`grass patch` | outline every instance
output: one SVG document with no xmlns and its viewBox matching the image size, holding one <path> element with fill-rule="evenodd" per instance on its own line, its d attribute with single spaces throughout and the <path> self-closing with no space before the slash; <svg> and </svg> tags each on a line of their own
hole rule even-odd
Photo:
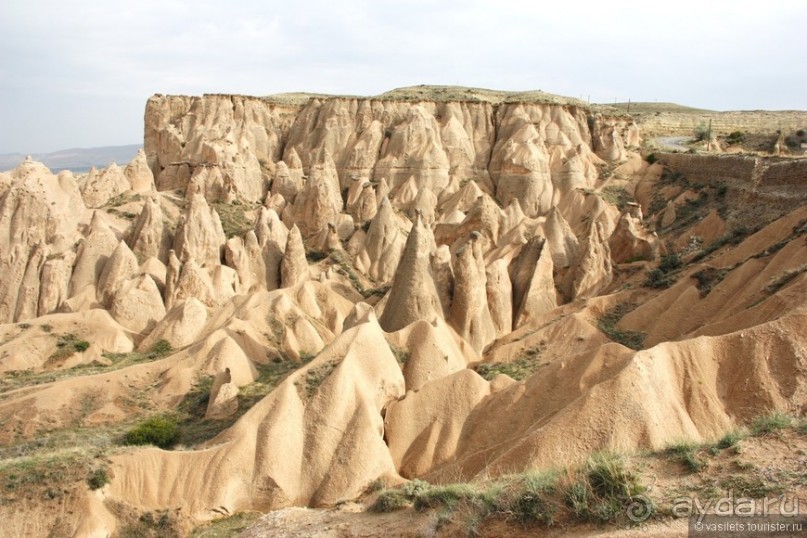
<svg viewBox="0 0 807 538">
<path fill-rule="evenodd" d="M 481 363 L 476 365 L 475 370 L 480 376 L 489 381 L 501 374 L 507 375 L 517 381 L 525 380 L 542 366 L 539 361 L 542 354 L 547 345 L 543 343 L 539 345 L 526 349 L 520 357 L 513 361 L 506 363 Z"/>
<path fill-rule="evenodd" d="M 766 287 L 766 291 L 772 294 L 778 291 L 803 273 L 807 272 L 807 263 L 797 268 L 785 272 L 777 277 Z"/>
<path fill-rule="evenodd" d="M 123 443 L 127 445 L 145 445 L 150 444 L 165 449 L 171 448 L 177 441 L 179 437 L 179 427 L 175 418 L 168 416 L 156 416 L 148 419 L 142 422 L 126 433 L 123 439 Z"/>
<path fill-rule="evenodd" d="M 701 298 L 708 296 L 714 286 L 718 285 L 725 277 L 729 271 L 728 267 L 719 269 L 708 267 L 691 274 L 690 277 L 696 280 L 697 284 L 696 285 L 700 293 Z"/>
<path fill-rule="evenodd" d="M 765 498 L 782 494 L 786 492 L 786 488 L 778 484 L 769 484 L 758 477 L 750 477 L 734 475 L 724 479 L 719 482 L 720 487 L 727 491 L 732 491 L 735 497 L 758 498 Z"/>
<path fill-rule="evenodd" d="M 334 264 L 338 273 L 344 276 L 350 281 L 352 286 L 365 298 L 369 298 L 374 296 L 383 297 L 389 290 L 391 286 L 387 285 L 373 288 L 366 287 L 358 273 L 352 268 L 352 263 L 347 257 L 346 252 L 339 250 L 332 250 L 327 256 Z"/>
<path fill-rule="evenodd" d="M 66 333 L 58 337 L 56 344 L 57 350 L 49 356 L 44 366 L 52 368 L 60 366 L 67 358 L 78 352 L 86 351 L 90 345 L 88 341 L 79 339 L 74 333 Z"/>
<path fill-rule="evenodd" d="M 211 204 L 219 215 L 224 233 L 227 239 L 238 236 L 239 238 L 254 227 L 254 219 L 248 217 L 246 213 L 255 209 L 256 205 L 252 204 L 246 205 L 236 200 L 231 203 L 215 203 Z"/>
<path fill-rule="evenodd" d="M 634 350 L 639 350 L 643 349 L 643 343 L 646 335 L 641 332 L 618 329 L 616 326 L 623 317 L 635 309 L 637 305 L 628 303 L 620 303 L 597 319 L 597 325 L 602 332 L 612 340 Z"/>
<path fill-rule="evenodd" d="M 282 357 L 277 357 L 267 363 L 255 365 L 259 376 L 253 383 L 240 387 L 238 395 L 238 409 L 231 417 L 219 420 L 204 419 L 214 378 L 210 376 L 200 377 L 189 392 L 185 396 L 177 409 L 177 418 L 179 429 L 177 444 L 186 447 L 195 447 L 212 439 L 231 426 L 245 413 L 269 394 L 290 374 L 304 365 L 311 358 L 305 357 L 300 361 L 295 361 Z"/>
<path fill-rule="evenodd" d="M 256 512 L 241 512 L 234 515 L 215 520 L 195 529 L 191 535 L 194 538 L 221 538 L 233 536 L 247 529 L 260 518 L 261 514 Z"/>
<path fill-rule="evenodd" d="M 297 381 L 298 387 L 302 386 L 302 387 L 307 398 L 313 397 L 321 384 L 333 371 L 337 367 L 340 362 L 333 360 L 324 363 L 307 371 L 302 379 Z"/>
<path fill-rule="evenodd" d="M 176 538 L 183 536 L 176 518 L 167 510 L 160 510 L 152 512 L 145 512 L 138 517 L 123 524 L 120 529 L 118 535 L 121 538 Z"/>
<path fill-rule="evenodd" d="M 100 467 L 90 472 L 87 478 L 87 484 L 91 490 L 96 490 L 101 488 L 106 485 L 109 481 L 109 476 L 106 467 Z"/>
<path fill-rule="evenodd" d="M 54 382 L 72 377 L 93 375 L 121 369 L 132 365 L 159 359 L 170 354 L 172 350 L 170 345 L 166 340 L 161 340 L 144 353 L 134 351 L 126 353 L 103 353 L 103 356 L 111 362 L 108 366 L 99 363 L 78 365 L 70 369 L 46 372 L 16 371 L 7 373 L 0 381 L 0 394 L 19 388 Z M 74 339 L 60 337 L 59 342 L 64 342 L 57 350 L 65 350 L 71 355 L 83 347 L 86 341 L 78 340 L 72 335 L 66 335 Z"/>
<path fill-rule="evenodd" d="M 437 509 L 441 520 L 448 521 L 452 512 L 462 514 L 467 518 L 466 528 L 476 528 L 486 517 L 494 516 L 516 521 L 523 524 L 551 526 L 560 521 L 581 520 L 585 521 L 629 523 L 627 517 L 629 506 L 638 500 L 650 503 L 642 494 L 646 491 L 637 474 L 628 469 L 623 459 L 610 453 L 601 453 L 591 457 L 586 464 L 575 469 L 524 472 L 487 483 L 459 483 L 443 485 L 432 485 L 422 480 L 413 480 L 402 486 L 381 491 L 369 509 L 374 512 L 388 512 L 411 506 L 418 510 Z M 652 504 L 645 504 L 645 509 L 652 513 Z"/>
<path fill-rule="evenodd" d="M 689 473 L 698 473 L 706 467 L 706 462 L 698 457 L 699 446 L 688 442 L 679 442 L 667 448 L 664 452 L 666 455 L 671 456 L 686 469 Z"/>
<path fill-rule="evenodd" d="M 727 245 L 736 245 L 740 243 L 749 235 L 756 231 L 743 226 L 738 226 L 714 241 L 701 250 L 692 258 L 691 262 L 697 262 L 703 260 L 712 253 Z"/>
<path fill-rule="evenodd" d="M 634 197 L 628 193 L 625 188 L 610 185 L 605 187 L 600 191 L 600 195 L 603 200 L 615 206 L 621 211 L 631 202 L 635 202 Z"/>
<path fill-rule="evenodd" d="M 398 347 L 394 345 L 390 344 L 389 346 L 398 363 L 402 366 L 406 364 L 411 357 L 411 351 Z"/>
<path fill-rule="evenodd" d="M 758 417 L 752 421 L 750 431 L 753 436 L 761 436 L 773 434 L 785 429 L 792 427 L 794 422 L 793 418 L 783 413 L 776 412 L 764 416 Z"/>
<path fill-rule="evenodd" d="M 683 264 L 682 260 L 678 254 L 673 253 L 662 257 L 657 268 L 653 269 L 649 274 L 644 286 L 659 289 L 669 288 L 677 279 L 677 275 Z"/>
<path fill-rule="evenodd" d="M 726 434 L 720 439 L 716 445 L 720 449 L 726 449 L 731 448 L 737 446 L 744 437 L 743 433 L 736 431 L 731 431 Z"/>
</svg>

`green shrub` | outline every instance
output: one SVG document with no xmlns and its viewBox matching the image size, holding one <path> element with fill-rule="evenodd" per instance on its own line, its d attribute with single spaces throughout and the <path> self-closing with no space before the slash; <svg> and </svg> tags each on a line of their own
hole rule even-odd
<svg viewBox="0 0 807 538">
<path fill-rule="evenodd" d="M 95 490 L 100 489 L 109 482 L 109 477 L 106 468 L 99 468 L 92 471 L 89 475 L 87 479 L 87 483 L 91 490 Z"/>
<path fill-rule="evenodd" d="M 675 274 L 678 269 L 682 266 L 683 262 L 678 254 L 673 253 L 662 257 L 658 267 L 650 272 L 646 281 L 645 285 L 652 288 L 661 289 L 670 287 L 676 281 Z"/>
<path fill-rule="evenodd" d="M 173 350 L 171 345 L 166 339 L 161 339 L 151 346 L 151 347 L 147 353 L 148 358 L 154 358 L 163 357 L 169 355 Z"/>
<path fill-rule="evenodd" d="M 89 347 L 90 346 L 89 342 L 88 342 L 84 340 L 80 340 L 73 343 L 73 347 L 75 351 L 80 352 L 86 351 Z"/>
<path fill-rule="evenodd" d="M 743 436 L 740 432 L 736 431 L 729 432 L 720 439 L 717 444 L 717 447 L 721 449 L 725 449 L 736 446 L 743 438 Z"/>
<path fill-rule="evenodd" d="M 729 134 L 726 138 L 727 143 L 731 145 L 738 144 L 744 141 L 745 137 L 743 133 L 739 131 L 734 131 Z"/>
<path fill-rule="evenodd" d="M 160 416 L 153 417 L 141 423 L 124 435 L 124 443 L 128 445 L 144 445 L 151 444 L 164 449 L 168 449 L 175 443 L 179 436 L 179 429 L 175 420 L 170 417 Z"/>
<path fill-rule="evenodd" d="M 792 426 L 793 422 L 791 417 L 782 413 L 776 412 L 771 414 L 759 417 L 754 420 L 751 425 L 751 433 L 755 436 L 767 435 Z"/>
<path fill-rule="evenodd" d="M 409 504 L 409 500 L 398 490 L 392 489 L 388 489 L 381 492 L 373 503 L 368 509 L 372 512 L 384 513 L 394 511 L 403 508 Z"/>
<path fill-rule="evenodd" d="M 523 355 L 513 361 L 506 363 L 480 363 L 474 368 L 477 373 L 486 380 L 490 381 L 498 375 L 503 374 L 507 375 L 516 381 L 520 381 L 526 379 L 536 371 L 544 364 L 539 361 L 546 346 L 543 342 L 538 345 L 527 349 L 523 351 Z"/>
<path fill-rule="evenodd" d="M 616 324 L 627 314 L 636 308 L 636 304 L 620 303 L 597 319 L 598 328 L 612 340 L 634 350 L 639 350 L 643 348 L 643 343 L 646 335 L 641 332 L 617 329 Z"/>
<path fill-rule="evenodd" d="M 705 297 L 710 293 L 711 289 L 722 281 L 729 272 L 727 268 L 717 269 L 711 267 L 707 267 L 692 274 L 691 277 L 697 281 L 697 288 L 699 289 L 701 297 Z"/>
<path fill-rule="evenodd" d="M 649 164 L 654 164 L 657 160 L 655 153 L 651 153 L 647 155 L 646 160 Z"/>
<path fill-rule="evenodd" d="M 695 473 L 700 471 L 706 466 L 705 462 L 697 457 L 698 447 L 691 443 L 683 442 L 672 445 L 665 450 L 665 453 L 672 456 L 690 472 Z"/>
</svg>

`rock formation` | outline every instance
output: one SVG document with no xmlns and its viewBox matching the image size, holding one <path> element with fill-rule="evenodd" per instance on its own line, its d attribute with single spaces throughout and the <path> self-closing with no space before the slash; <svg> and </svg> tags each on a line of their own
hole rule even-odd
<svg viewBox="0 0 807 538">
<path fill-rule="evenodd" d="M 803 162 L 741 156 L 685 155 L 662 157 L 649 167 L 637 150 L 643 136 L 635 120 L 614 110 L 537 92 L 515 94 L 471 89 L 417 87 L 374 98 L 287 95 L 261 98 L 222 95 L 151 97 L 146 108 L 145 148 L 127 167 L 56 175 L 29 159 L 0 176 L 0 452 L 30 451 L 16 473 L 69 453 L 71 483 L 26 481 L 26 491 L 7 487 L 0 506 L 4 522 L 22 512 L 48 529 L 37 534 L 116 535 L 159 515 L 183 533 L 223 515 L 299 506 L 330 507 L 351 500 L 343 515 L 378 497 L 366 492 L 380 482 L 393 487 L 415 478 L 443 485 L 566 466 L 574 469 L 596 451 L 661 451 L 674 442 L 712 443 L 763 414 L 805 409 L 806 198 L 800 180 Z M 73 447 L 70 440 L 126 429 L 155 416 L 181 417 L 181 447 Z M 90 491 L 86 473 L 105 468 L 110 483 Z M 683 262 L 675 268 L 659 256 L 666 248 Z M 668 180 L 680 169 L 690 182 Z"/>
</svg>

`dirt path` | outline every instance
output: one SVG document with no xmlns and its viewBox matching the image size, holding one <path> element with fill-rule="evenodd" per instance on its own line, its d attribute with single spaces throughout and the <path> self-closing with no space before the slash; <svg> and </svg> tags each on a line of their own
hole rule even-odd
<svg viewBox="0 0 807 538">
<path fill-rule="evenodd" d="M 691 137 L 685 136 L 678 136 L 676 137 L 658 137 L 652 140 L 653 144 L 664 150 L 685 152 L 689 150 L 689 148 L 682 144 L 691 140 Z"/>
</svg>

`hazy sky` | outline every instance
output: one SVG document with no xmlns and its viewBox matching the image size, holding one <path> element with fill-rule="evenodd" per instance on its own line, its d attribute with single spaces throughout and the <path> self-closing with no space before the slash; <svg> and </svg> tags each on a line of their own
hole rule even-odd
<svg viewBox="0 0 807 538">
<path fill-rule="evenodd" d="M 452 84 L 511 90 L 537 89 L 601 102 L 626 101 L 668 101 L 712 109 L 807 109 L 807 4 L 804 0 L 590 1 L 495 1 L 419 0 L 392 3 L 375 0 L 244 1 L 174 0 L 3 0 L 0 6 L 0 152 L 36 153 L 66 148 L 141 143 L 145 100 L 153 93 L 236 93 L 259 95 L 290 91 L 373 95 L 397 87 L 420 84 Z"/>
</svg>

